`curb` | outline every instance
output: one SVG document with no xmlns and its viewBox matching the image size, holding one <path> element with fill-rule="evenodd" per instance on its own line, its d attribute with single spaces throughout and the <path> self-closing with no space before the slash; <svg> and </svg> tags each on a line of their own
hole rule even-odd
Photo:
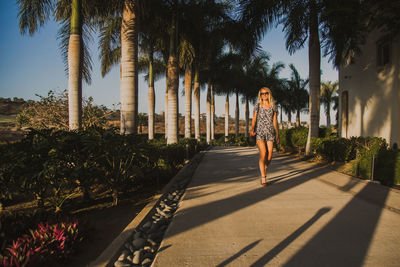
<svg viewBox="0 0 400 267">
<path fill-rule="evenodd" d="M 164 196 L 167 194 L 174 184 L 181 180 L 187 179 L 192 177 L 194 172 L 201 161 L 206 151 L 200 151 L 180 170 L 162 190 L 160 194 L 155 195 L 151 200 L 141 211 L 128 225 L 111 243 L 101 254 L 98 258 L 89 264 L 88 266 L 93 267 L 112 267 L 114 262 L 118 257 L 123 248 L 125 243 L 131 238 L 133 234 L 135 229 L 143 224 L 143 222 L 147 220 L 153 212 L 155 208 L 162 198 Z"/>
</svg>

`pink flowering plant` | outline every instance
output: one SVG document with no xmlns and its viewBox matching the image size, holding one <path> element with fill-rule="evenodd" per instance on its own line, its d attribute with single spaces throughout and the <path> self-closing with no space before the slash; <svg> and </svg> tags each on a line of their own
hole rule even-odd
<svg viewBox="0 0 400 267">
<path fill-rule="evenodd" d="M 73 252 L 77 245 L 82 239 L 79 229 L 78 220 L 72 220 L 74 221 L 60 222 L 52 224 L 48 223 L 39 223 L 36 229 L 30 231 L 30 235 L 25 235 L 12 242 L 12 245 L 6 248 L 3 255 L 0 255 L 1 264 L 5 267 L 18 266 L 32 266 L 40 264 L 50 263 L 66 259 Z"/>
</svg>

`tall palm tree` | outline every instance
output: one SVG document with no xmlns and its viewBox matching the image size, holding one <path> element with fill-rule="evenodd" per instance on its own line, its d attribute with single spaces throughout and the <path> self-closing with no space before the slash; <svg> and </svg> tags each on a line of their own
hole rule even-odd
<svg viewBox="0 0 400 267">
<path fill-rule="evenodd" d="M 121 125 L 120 132 L 123 134 L 133 134 L 137 133 L 138 103 L 138 71 L 137 67 L 138 59 L 138 0 L 125 0 L 123 4 L 121 30 L 121 55 L 120 64 L 121 68 L 120 89 L 120 99 L 121 105 L 120 112 L 121 116 L 120 121 Z"/>
<path fill-rule="evenodd" d="M 198 68 L 196 65 L 194 72 L 194 87 L 193 91 L 194 99 L 194 115 L 195 133 L 195 139 L 199 141 L 200 141 L 200 91 L 199 72 Z"/>
<path fill-rule="evenodd" d="M 296 127 L 300 127 L 300 114 L 303 109 L 307 107 L 309 96 L 308 92 L 307 92 L 306 88 L 308 84 L 308 79 L 303 80 L 297 70 L 293 64 L 290 64 L 289 66 L 291 70 L 291 78 L 287 82 L 290 95 L 289 97 L 292 99 L 292 107 L 296 113 Z"/>
<path fill-rule="evenodd" d="M 216 79 L 214 85 L 214 91 L 219 95 L 223 95 L 226 97 L 225 106 L 225 141 L 228 142 L 229 128 L 229 96 L 234 93 L 234 89 L 238 86 L 238 81 L 237 79 L 239 75 L 238 72 L 239 68 L 237 68 L 237 62 L 241 61 L 238 54 L 232 52 L 232 49 L 230 49 L 230 52 L 221 56 L 216 66 L 218 67 Z"/>
<path fill-rule="evenodd" d="M 149 140 L 154 139 L 155 129 L 155 95 L 154 82 L 165 76 L 166 67 L 165 63 L 155 56 L 154 47 L 152 46 L 146 46 L 149 45 L 142 41 L 140 45 L 141 51 L 142 56 L 138 59 L 138 72 L 147 74 L 143 77 L 148 83 L 148 136 Z"/>
<path fill-rule="evenodd" d="M 152 10 L 152 12 L 141 12 L 141 16 L 140 25 L 142 25 L 140 31 L 139 40 L 140 52 L 141 56 L 138 63 L 140 72 L 148 72 L 144 79 L 148 81 L 148 137 L 150 141 L 154 138 L 155 128 L 155 96 L 154 81 L 159 79 L 166 74 L 167 67 L 165 57 L 161 52 L 165 49 L 165 43 L 167 42 L 168 36 L 165 32 L 163 20 L 161 16 L 155 16 L 155 9 L 160 9 L 160 5 L 156 6 L 154 4 L 147 2 L 146 10 Z"/>
<path fill-rule="evenodd" d="M 120 134 L 132 134 L 137 133 L 138 119 L 138 37 L 139 11 L 143 12 L 143 8 L 139 8 L 139 0 L 120 0 L 118 1 L 102 1 L 104 12 L 98 19 L 97 23 L 99 27 L 100 35 L 100 41 L 102 69 L 102 75 L 104 76 L 108 73 L 112 66 L 120 62 L 120 101 L 121 105 L 120 110 Z"/>
<path fill-rule="evenodd" d="M 324 103 L 325 108 L 325 112 L 327 119 L 327 127 L 331 127 L 331 122 L 330 113 L 331 105 L 334 101 L 334 97 L 338 90 L 339 83 L 337 82 L 332 83 L 331 81 L 326 81 L 328 82 L 322 82 L 321 85 L 321 101 L 323 105 Z"/>
<path fill-rule="evenodd" d="M 308 39 L 309 69 L 309 88 L 310 92 L 309 105 L 310 114 L 309 121 L 309 131 L 307 140 L 306 151 L 307 156 L 311 153 L 311 137 L 318 137 L 319 127 L 320 64 L 321 52 L 321 36 L 324 43 L 332 40 L 331 35 L 327 34 L 320 35 L 320 30 L 327 27 L 330 10 L 327 9 L 327 4 L 331 1 L 307 0 L 302 1 L 292 0 L 282 0 L 272 1 L 254 0 L 252 1 L 241 1 L 242 13 L 242 17 L 243 21 L 247 21 L 249 30 L 254 32 L 255 38 L 261 38 L 266 30 L 275 22 L 283 23 L 286 36 L 286 47 L 291 54 L 303 47 Z M 337 51 L 329 51 L 334 54 Z"/>
<path fill-rule="evenodd" d="M 185 128 L 184 133 L 185 138 L 191 138 L 191 120 L 192 98 L 192 79 L 193 73 L 192 68 L 194 60 L 195 54 L 194 48 L 192 44 L 186 39 L 182 38 L 179 47 L 179 64 L 182 69 L 184 69 L 184 73 L 185 103 Z"/>
<path fill-rule="evenodd" d="M 178 33 L 178 1 L 174 0 L 169 7 L 171 11 L 170 17 L 171 21 L 169 28 L 169 56 L 167 69 L 168 73 L 167 81 L 168 85 L 168 125 L 167 144 L 173 144 L 178 142 L 178 102 L 179 80 L 178 57 L 177 53 Z"/>
<path fill-rule="evenodd" d="M 61 51 L 64 57 L 68 74 L 69 122 L 69 129 L 74 130 L 81 129 L 82 105 L 82 77 L 88 85 L 91 83 L 91 59 L 87 48 L 87 44 L 90 40 L 90 36 L 92 29 L 91 20 L 98 14 L 100 1 L 96 1 L 74 0 L 70 1 L 62 0 L 57 1 L 39 0 L 34 1 L 28 0 L 17 0 L 19 23 L 19 27 L 22 34 L 28 33 L 32 35 L 52 17 L 62 25 L 58 34 L 59 35 Z"/>
</svg>

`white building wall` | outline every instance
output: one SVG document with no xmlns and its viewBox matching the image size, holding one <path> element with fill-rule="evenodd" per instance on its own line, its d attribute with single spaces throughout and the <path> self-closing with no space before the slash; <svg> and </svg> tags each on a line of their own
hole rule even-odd
<svg viewBox="0 0 400 267">
<path fill-rule="evenodd" d="M 339 132 L 342 137 L 363 136 L 377 136 L 385 138 L 390 145 L 396 143 L 400 146 L 400 131 L 399 127 L 400 123 L 400 75 L 399 71 L 400 65 L 400 38 L 391 42 L 391 62 L 383 67 L 377 65 L 377 44 L 382 38 L 382 34 L 375 32 L 370 35 L 362 50 L 362 55 L 355 58 L 354 63 L 347 66 L 343 66 L 339 68 L 339 90 L 340 94 L 339 103 Z M 344 105 L 342 102 L 342 96 L 344 91 L 348 91 L 348 117 L 347 130 L 343 111 Z"/>
</svg>

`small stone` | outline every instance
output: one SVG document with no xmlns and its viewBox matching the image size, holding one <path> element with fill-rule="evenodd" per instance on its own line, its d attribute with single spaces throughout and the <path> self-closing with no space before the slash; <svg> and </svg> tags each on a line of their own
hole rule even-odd
<svg viewBox="0 0 400 267">
<path fill-rule="evenodd" d="M 115 267 L 130 267 L 131 265 L 131 264 L 120 261 L 116 261 L 114 264 Z"/>
<path fill-rule="evenodd" d="M 148 252 L 144 254 L 143 258 L 145 259 L 146 258 L 153 259 L 154 256 L 153 253 Z M 155 251 L 154 248 L 153 250 Z"/>
<path fill-rule="evenodd" d="M 163 234 L 163 232 L 155 232 L 157 233 L 152 233 L 149 235 L 149 239 L 156 240 L 161 238 Z"/>
<path fill-rule="evenodd" d="M 118 259 L 118 261 L 124 261 L 126 259 L 129 254 L 129 252 L 127 250 L 123 250 L 121 254 Z"/>
<path fill-rule="evenodd" d="M 125 246 L 130 252 L 133 252 L 134 250 L 133 246 L 129 243 L 126 243 Z"/>
<path fill-rule="evenodd" d="M 148 221 L 141 227 L 145 228 L 149 228 L 150 227 L 152 223 L 149 221 Z"/>
<path fill-rule="evenodd" d="M 152 262 L 152 260 L 148 258 L 145 258 L 142 262 L 142 266 L 147 266 L 151 264 Z"/>
<path fill-rule="evenodd" d="M 133 239 L 137 239 L 141 237 L 141 232 L 135 232 L 134 237 L 133 235 Z"/>
<path fill-rule="evenodd" d="M 169 200 L 173 200 L 174 198 L 175 197 L 171 194 L 168 194 L 168 198 Z"/>
<path fill-rule="evenodd" d="M 164 225 L 160 227 L 159 231 L 162 233 L 164 233 L 168 226 L 169 225 Z"/>
<path fill-rule="evenodd" d="M 154 247 L 155 246 L 157 246 L 157 243 L 151 239 L 149 239 L 151 238 L 147 239 L 147 241 L 150 245 Z"/>
<path fill-rule="evenodd" d="M 136 250 L 133 255 L 133 258 L 132 263 L 135 264 L 139 264 L 140 262 L 140 260 L 142 252 L 141 250 Z"/>
<path fill-rule="evenodd" d="M 141 247 L 145 244 L 146 240 L 142 238 L 138 238 L 132 241 L 132 245 L 136 248 L 140 248 Z"/>
</svg>

